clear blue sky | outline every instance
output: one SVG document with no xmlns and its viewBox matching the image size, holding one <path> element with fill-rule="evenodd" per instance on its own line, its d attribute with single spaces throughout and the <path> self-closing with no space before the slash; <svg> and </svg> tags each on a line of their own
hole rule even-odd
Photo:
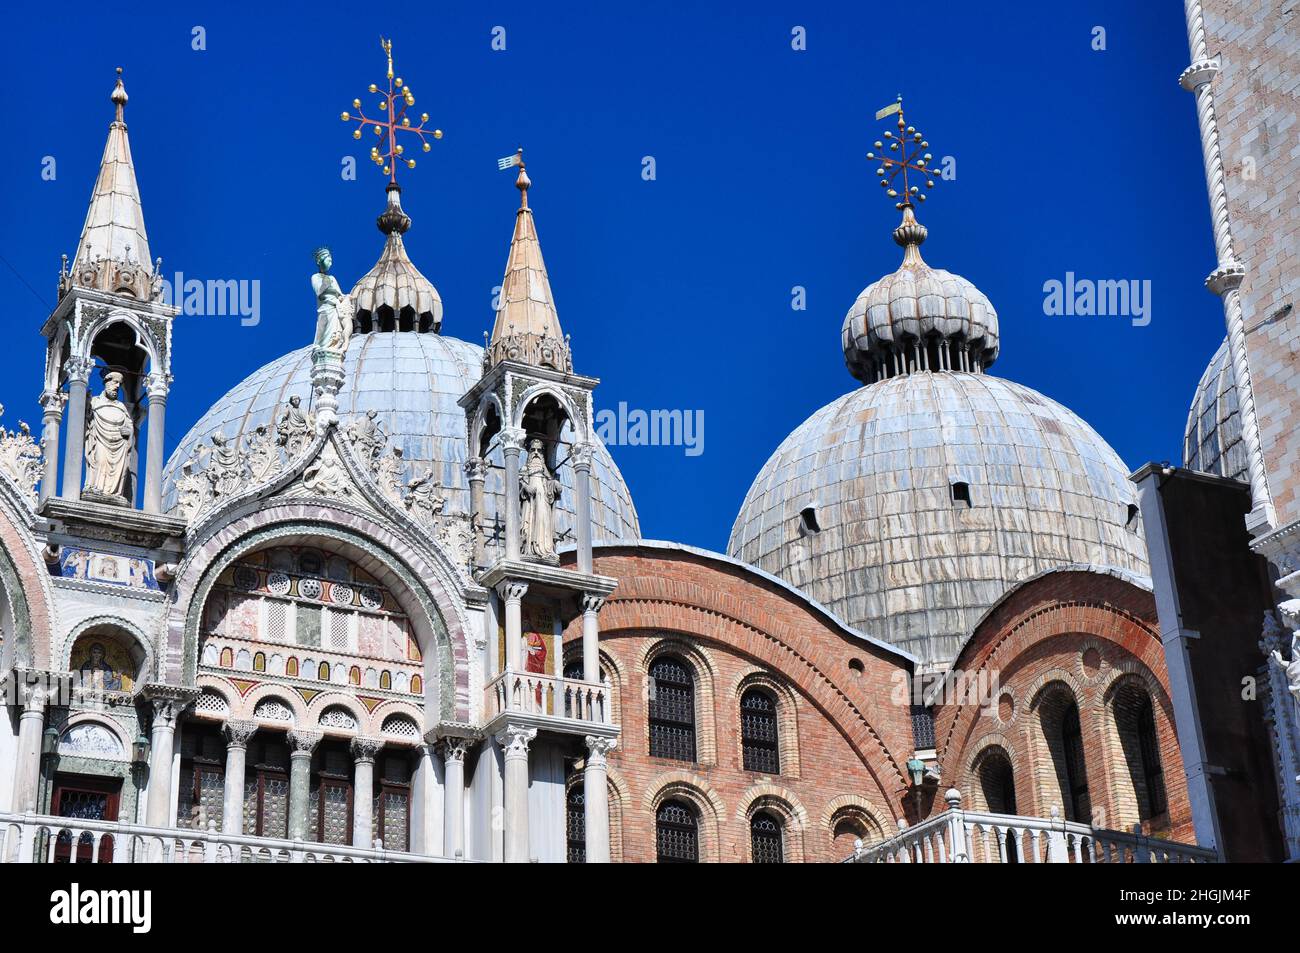
<svg viewBox="0 0 1300 953">
<path fill-rule="evenodd" d="M 957 173 L 922 210 L 928 262 L 969 277 L 991 298 L 1002 319 L 1002 355 L 993 372 L 1041 390 L 1084 416 L 1131 465 L 1178 457 L 1187 408 L 1197 379 L 1224 332 L 1220 305 L 1201 285 L 1215 263 L 1192 97 L 1175 83 L 1188 58 L 1182 3 L 935 3 L 894 8 L 858 3 L 611 4 L 586 2 L 250 5 L 45 4 L 7 10 L 4 80 L 10 131 L 0 161 L 5 200 L 0 222 L 0 291 L 9 335 L 0 380 L 7 426 L 23 417 L 39 429 L 43 346 L 38 330 L 53 303 L 60 253 L 73 253 L 110 118 L 114 66 L 126 67 L 130 132 L 153 254 L 192 277 L 260 279 L 263 321 L 249 329 L 233 318 L 178 319 L 167 450 L 220 394 L 261 365 L 311 339 L 310 250 L 328 242 L 345 288 L 374 264 L 382 239 L 372 224 L 383 203 L 383 176 L 361 161 L 356 182 L 340 178 L 341 156 L 362 154 L 337 115 L 384 74 L 377 36 L 394 36 L 398 70 L 446 136 L 405 180 L 404 205 L 415 220 L 407 248 L 446 303 L 444 333 L 478 342 L 491 322 L 491 290 L 500 280 L 518 194 L 494 161 L 524 144 L 534 185 L 531 197 L 562 323 L 572 336 L 577 370 L 602 378 L 597 405 L 704 410 L 705 453 L 687 458 L 680 448 L 615 448 L 647 535 L 721 549 L 754 474 L 787 433 L 819 407 L 856 386 L 843 367 L 839 324 L 860 290 L 900 261 L 889 235 L 898 215 L 876 187 L 865 154 L 884 127 L 871 115 L 900 93 L 937 154 L 957 157 Z M 1138 329 L 1122 318 L 1044 317 L 1042 283 L 1071 271 L 1082 277 L 1150 279 L 1153 290 L 1152 324 Z M 808 310 L 790 310 L 792 286 L 807 288 Z M 791 28 L 806 27 L 807 51 L 791 51 Z M 57 179 L 41 181 L 42 157 L 57 158 Z M 192 26 L 205 27 L 207 51 L 191 50 Z M 505 26 L 507 51 L 491 50 L 491 29 Z M 640 178 L 644 155 L 656 157 L 657 181 Z M 1093 26 L 1106 28 L 1106 51 L 1090 49 Z"/>
</svg>

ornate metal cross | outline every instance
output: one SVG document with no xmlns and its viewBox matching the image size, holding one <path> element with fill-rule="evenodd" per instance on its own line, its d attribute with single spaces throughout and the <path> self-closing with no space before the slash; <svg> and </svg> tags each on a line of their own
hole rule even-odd
<svg viewBox="0 0 1300 953">
<path fill-rule="evenodd" d="M 899 183 L 902 197 L 896 204 L 897 209 L 917 201 L 924 202 L 927 196 L 921 192 L 920 187 L 909 183 L 908 171 L 916 172 L 924 183 L 926 190 L 936 185 L 929 167 L 933 156 L 928 152 L 929 144 L 920 131 L 905 122 L 901 93 L 895 103 L 877 112 L 876 119 L 880 120 L 891 114 L 897 114 L 897 133 L 886 131 L 882 140 L 874 141 L 874 147 L 881 150 L 888 141 L 888 150 L 897 156 L 877 156 L 873 151 L 867 154 L 867 159 L 881 162 L 876 171 L 881 186 L 890 198 L 900 197 Z"/>
<path fill-rule="evenodd" d="M 418 136 L 426 153 L 432 149 L 427 137 L 440 140 L 443 134 L 441 129 L 425 129 L 429 119 L 428 113 L 421 113 L 419 126 L 413 126 L 406 114 L 407 109 L 414 106 L 415 98 L 409 86 L 405 85 L 402 78 L 394 76 L 391 40 L 381 38 L 380 42 L 387 58 L 387 89 L 377 106 L 383 118 L 370 118 L 363 113 L 361 99 L 354 99 L 353 107 L 358 113 L 342 112 L 341 119 L 345 122 L 355 122 L 359 125 L 353 132 L 353 139 L 361 139 L 364 129 L 369 125 L 381 143 L 370 148 L 370 158 L 390 179 L 390 183 L 396 184 L 396 166 L 403 161 L 409 168 L 415 168 L 415 159 L 403 158 L 404 146 L 398 140 L 398 133 L 407 132 Z M 369 93 L 381 93 L 380 86 L 372 83 L 369 87 Z"/>
</svg>

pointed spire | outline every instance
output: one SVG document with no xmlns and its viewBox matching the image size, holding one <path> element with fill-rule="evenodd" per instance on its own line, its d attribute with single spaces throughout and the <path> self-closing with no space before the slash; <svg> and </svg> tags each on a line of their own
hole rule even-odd
<svg viewBox="0 0 1300 953">
<path fill-rule="evenodd" d="M 525 170 L 521 148 L 516 163 L 520 169 L 515 184 L 521 196 L 495 320 L 487 354 L 489 367 L 507 361 L 547 367 L 566 373 L 572 373 L 572 361 L 568 342 L 562 331 L 553 299 L 532 212 L 528 205 L 528 191 L 532 183 Z"/>
<path fill-rule="evenodd" d="M 116 84 L 110 98 L 115 107 L 115 117 L 110 127 L 98 177 L 93 190 L 87 216 L 70 272 L 61 287 L 61 292 L 73 285 L 108 292 L 128 294 L 144 301 L 153 298 L 154 273 L 124 116 L 127 97 L 119 66 Z"/>
</svg>

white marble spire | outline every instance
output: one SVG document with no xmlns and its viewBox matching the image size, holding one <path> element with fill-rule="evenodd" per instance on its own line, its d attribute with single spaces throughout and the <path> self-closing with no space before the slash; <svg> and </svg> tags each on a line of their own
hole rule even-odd
<svg viewBox="0 0 1300 953">
<path fill-rule="evenodd" d="M 111 96 L 116 112 L 110 127 L 98 177 L 93 190 L 87 215 L 69 277 L 72 284 L 103 291 L 126 293 L 143 300 L 151 297 L 153 268 L 123 111 L 128 99 L 119 68 L 117 82 Z"/>
</svg>

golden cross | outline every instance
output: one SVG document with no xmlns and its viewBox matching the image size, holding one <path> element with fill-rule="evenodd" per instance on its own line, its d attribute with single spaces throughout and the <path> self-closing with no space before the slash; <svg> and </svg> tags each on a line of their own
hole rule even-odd
<svg viewBox="0 0 1300 953">
<path fill-rule="evenodd" d="M 432 148 L 426 137 L 441 139 L 443 134 L 441 129 L 425 130 L 430 116 L 422 112 L 419 126 L 412 126 L 410 118 L 405 115 L 408 108 L 413 107 L 415 102 L 414 95 L 401 77 L 394 77 L 391 40 L 380 37 L 380 42 L 387 58 L 387 89 L 378 105 L 382 118 L 371 118 L 362 113 L 361 99 L 354 99 L 353 104 L 356 114 L 345 111 L 341 114 L 342 121 L 359 123 L 352 137 L 359 140 L 366 126 L 372 127 L 374 134 L 380 138 L 380 144 L 370 147 L 370 158 L 390 179 L 390 183 L 396 184 L 396 166 L 403 161 L 410 169 L 416 167 L 415 159 L 403 159 L 404 147 L 398 140 L 398 132 L 410 132 L 418 136 L 426 153 Z M 367 90 L 371 93 L 381 93 L 380 86 L 372 83 Z"/>
<path fill-rule="evenodd" d="M 878 156 L 873 152 L 867 153 L 867 159 L 881 162 L 876 171 L 881 186 L 890 198 L 900 197 L 899 183 L 901 187 L 901 200 L 896 203 L 897 209 L 912 204 L 914 200 L 924 202 L 927 196 L 921 192 L 920 187 L 909 183 L 908 170 L 917 173 L 922 179 L 927 190 L 936 185 L 929 167 L 933 157 L 928 151 L 929 145 L 920 131 L 906 124 L 900 93 L 895 103 L 879 111 L 876 115 L 877 120 L 896 113 L 898 132 L 886 131 L 882 140 L 875 140 L 874 147 L 878 149 L 884 148 L 887 141 L 890 153 L 897 153 L 896 157 Z"/>
</svg>

